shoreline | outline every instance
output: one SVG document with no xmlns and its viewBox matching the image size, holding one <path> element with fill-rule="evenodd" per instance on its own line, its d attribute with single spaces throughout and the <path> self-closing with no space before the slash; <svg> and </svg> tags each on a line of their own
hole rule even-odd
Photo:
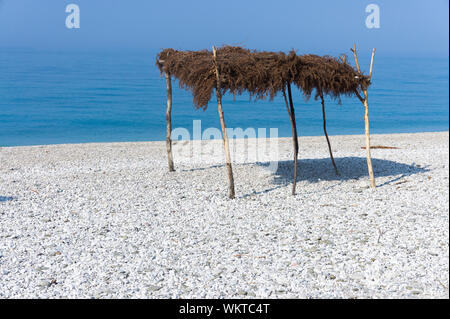
<svg viewBox="0 0 450 319">
<path fill-rule="evenodd" d="M 19 145 L 7 146 L 0 146 L 0 149 L 5 148 L 37 147 L 54 146 L 76 145 L 97 144 L 101 145 L 106 144 L 124 144 L 131 143 L 129 144 L 144 143 L 165 143 L 165 140 L 150 140 L 146 141 L 116 141 L 94 142 L 68 143 L 44 144 Z M 410 132 L 390 133 L 371 133 L 370 136 L 385 136 L 394 135 L 392 136 L 401 135 L 409 135 L 426 134 L 445 133 L 449 133 L 449 130 L 445 130 L 439 131 Z M 348 136 L 355 137 L 360 136 L 364 137 L 364 133 L 359 134 L 347 134 L 329 135 L 330 138 L 337 137 L 344 137 Z M 299 136 L 299 139 L 306 138 L 315 138 L 324 137 L 324 135 L 309 135 L 307 136 Z M 276 139 L 292 139 L 291 136 L 279 137 L 274 138 Z M 196 141 L 201 141 L 197 140 L 190 139 L 189 142 Z M 239 139 L 235 138 L 235 140 L 242 140 L 244 139 Z M 211 141 L 209 140 L 200 140 L 203 141 Z M 180 141 L 172 141 L 176 143 Z M 253 137 L 249 139 L 254 139 Z"/>
</svg>

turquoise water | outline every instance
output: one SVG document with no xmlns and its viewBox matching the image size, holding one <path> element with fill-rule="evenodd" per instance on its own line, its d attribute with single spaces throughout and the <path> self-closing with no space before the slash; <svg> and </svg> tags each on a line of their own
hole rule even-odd
<svg viewBox="0 0 450 319">
<path fill-rule="evenodd" d="M 0 146 L 96 142 L 165 140 L 165 84 L 154 64 L 156 52 L 134 53 L 73 53 L 15 50 L 2 50 L 0 54 Z M 373 81 L 369 94 L 371 111 L 371 133 L 388 133 L 438 131 L 447 131 L 449 127 L 449 67 L 448 58 L 421 58 L 385 57 L 381 55 L 376 57 Z M 291 136 L 291 127 L 283 100 L 279 96 L 273 101 L 251 102 L 246 95 L 237 97 L 225 96 L 224 109 L 228 127 L 278 128 L 279 136 Z M 358 100 L 345 98 L 341 105 L 329 100 L 327 106 L 328 133 L 332 135 L 343 134 L 360 134 L 364 133 L 363 108 Z M 220 127 L 216 104 L 213 99 L 207 111 L 194 110 L 190 93 L 180 89 L 174 84 L 173 127 L 186 127 L 191 133 L 193 120 L 201 120 L 203 129 L 210 127 Z M 294 99 L 299 135 L 322 135 L 322 118 L 320 102 L 312 100 L 306 102 L 299 91 L 294 90 Z M 366 65 L 368 61 L 363 60 L 361 65 Z"/>
</svg>

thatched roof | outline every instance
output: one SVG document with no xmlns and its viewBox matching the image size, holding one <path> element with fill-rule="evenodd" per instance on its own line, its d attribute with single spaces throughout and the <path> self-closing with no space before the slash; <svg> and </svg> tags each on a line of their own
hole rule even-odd
<svg viewBox="0 0 450 319">
<path fill-rule="evenodd" d="M 315 99 L 321 95 L 327 95 L 339 101 L 342 95 L 352 96 L 371 85 L 368 77 L 360 74 L 350 65 L 341 60 L 328 56 L 306 55 L 297 55 L 293 50 L 288 54 L 283 53 L 251 51 L 240 47 L 225 46 L 217 49 L 217 61 L 221 82 L 222 93 L 229 92 L 233 94 L 240 94 L 246 91 L 255 99 L 273 98 L 286 87 L 287 83 L 296 85 L 308 99 L 315 89 Z M 212 51 L 207 50 L 197 51 L 179 51 L 172 49 L 165 49 L 158 54 L 156 63 L 161 72 L 166 72 L 177 79 L 181 87 L 191 91 L 194 98 L 194 105 L 198 108 L 206 109 L 216 86 L 216 78 Z"/>
</svg>

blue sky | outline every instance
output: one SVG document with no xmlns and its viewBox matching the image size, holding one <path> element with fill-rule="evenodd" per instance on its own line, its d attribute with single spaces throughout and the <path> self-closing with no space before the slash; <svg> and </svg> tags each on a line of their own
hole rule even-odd
<svg viewBox="0 0 450 319">
<path fill-rule="evenodd" d="M 293 48 L 304 53 L 333 54 L 347 52 L 352 43 L 356 42 L 361 51 L 376 47 L 379 54 L 417 56 L 429 55 L 448 56 L 449 39 L 448 0 L 394 0 L 347 0 L 343 1 L 327 0 L 304 1 L 260 0 L 256 1 L 232 0 L 225 1 L 203 0 L 192 1 L 104 0 L 0 0 L 0 48 L 25 48 L 63 50 L 156 50 L 166 47 L 181 49 L 199 49 L 224 44 L 242 45 L 249 48 L 275 50 L 289 50 Z M 71 3 L 79 4 L 81 12 L 81 29 L 70 30 L 65 27 L 65 6 Z M 369 29 L 365 27 L 366 6 L 372 3 L 379 5 L 381 12 L 381 29 Z"/>
</svg>

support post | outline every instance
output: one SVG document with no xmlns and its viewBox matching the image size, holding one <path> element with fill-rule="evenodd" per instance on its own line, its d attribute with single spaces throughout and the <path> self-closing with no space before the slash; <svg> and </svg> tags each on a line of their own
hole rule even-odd
<svg viewBox="0 0 450 319">
<path fill-rule="evenodd" d="M 175 171 L 174 168 L 172 152 L 172 146 L 171 133 L 172 129 L 171 122 L 172 97 L 172 92 L 171 77 L 170 73 L 166 72 L 165 73 L 167 93 L 167 98 L 166 121 L 166 146 L 168 157 L 168 162 L 169 172 L 171 172 Z"/>
<path fill-rule="evenodd" d="M 367 88 L 363 88 L 364 99 L 363 99 L 357 91 L 357 95 L 359 99 L 360 99 L 364 106 L 365 112 L 364 111 L 365 132 L 366 154 L 368 170 L 370 179 L 370 187 L 375 188 L 376 186 L 373 169 L 371 157 L 370 138 L 370 129 L 369 114 L 368 93 Z M 352 50 L 357 68 L 358 73 L 362 74 L 361 73 L 356 50 L 356 46 L 354 43 Z M 375 47 L 372 52 L 370 68 L 369 77 L 370 80 L 372 76 L 375 49 Z"/>
<path fill-rule="evenodd" d="M 295 111 L 293 105 L 290 83 L 287 83 L 288 92 L 289 98 L 289 103 L 286 94 L 284 87 L 283 90 L 283 95 L 288 113 L 289 115 L 292 129 L 292 133 L 294 152 L 294 171 L 293 182 L 292 195 L 295 195 L 297 178 L 298 154 L 299 147 L 298 144 L 298 139 L 296 123 L 295 118 Z"/>
<path fill-rule="evenodd" d="M 326 124 L 325 106 L 323 94 L 321 93 L 320 95 L 322 107 L 323 121 L 323 126 L 324 132 L 327 142 L 332 164 L 334 168 L 336 175 L 340 175 L 335 162 L 329 138 L 327 133 Z"/>
<path fill-rule="evenodd" d="M 224 146 L 226 161 L 227 170 L 229 182 L 229 198 L 234 200 L 235 196 L 234 180 L 232 168 L 230 152 L 225 120 L 222 106 L 221 85 L 218 65 L 217 60 L 217 53 L 215 48 L 213 45 L 213 58 L 216 76 L 216 80 L 217 84 L 216 89 L 216 94 L 218 109 L 221 125 L 223 136 Z"/>
</svg>

